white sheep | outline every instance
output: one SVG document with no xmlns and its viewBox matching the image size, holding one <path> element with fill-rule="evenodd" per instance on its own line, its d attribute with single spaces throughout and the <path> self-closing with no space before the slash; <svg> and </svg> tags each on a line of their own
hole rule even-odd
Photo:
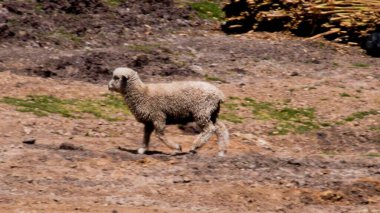
<svg viewBox="0 0 380 213">
<path fill-rule="evenodd" d="M 185 124 L 189 122 L 195 122 L 202 130 L 193 143 L 191 150 L 194 153 L 206 143 L 214 133 L 217 135 L 217 141 L 219 148 L 218 156 L 224 156 L 227 148 L 229 137 L 228 131 L 226 127 L 218 118 L 220 106 L 224 99 L 223 93 L 217 88 L 209 83 L 197 81 L 187 81 L 167 83 L 146 84 L 141 81 L 137 72 L 129 68 L 120 67 L 113 70 L 113 76 L 108 85 L 109 90 L 120 93 L 125 99 L 126 103 L 138 122 L 144 123 L 144 135 L 142 145 L 138 150 L 138 154 L 143 154 L 148 150 L 151 132 L 152 133 L 154 129 L 157 136 L 164 144 L 173 149 L 175 153 L 182 152 L 181 146 L 168 140 L 164 134 L 165 126 L 171 124 Z"/>
</svg>

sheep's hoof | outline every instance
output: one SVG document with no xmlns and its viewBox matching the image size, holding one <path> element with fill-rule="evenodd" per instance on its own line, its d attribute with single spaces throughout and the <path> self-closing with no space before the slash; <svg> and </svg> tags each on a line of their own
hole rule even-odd
<svg viewBox="0 0 380 213">
<path fill-rule="evenodd" d="M 137 150 L 138 154 L 144 154 L 146 151 L 146 149 L 144 148 L 140 148 Z"/>
<path fill-rule="evenodd" d="M 225 151 L 220 151 L 219 153 L 218 151 L 218 156 L 221 157 L 225 157 Z"/>
</svg>

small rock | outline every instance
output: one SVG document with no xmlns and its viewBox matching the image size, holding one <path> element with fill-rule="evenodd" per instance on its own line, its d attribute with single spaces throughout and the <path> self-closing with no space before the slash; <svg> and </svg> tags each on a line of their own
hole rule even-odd
<svg viewBox="0 0 380 213">
<path fill-rule="evenodd" d="M 190 178 L 185 176 L 186 177 L 177 176 L 173 178 L 172 182 L 175 183 L 190 183 L 191 181 L 191 179 Z"/>
<path fill-rule="evenodd" d="M 334 201 L 338 201 L 343 199 L 343 195 L 339 193 L 331 191 L 332 190 L 328 190 L 323 192 L 320 194 L 320 197 L 324 200 Z"/>
<path fill-rule="evenodd" d="M 286 186 L 285 187 L 289 188 L 293 187 L 293 184 L 292 183 L 288 183 L 284 185 Z"/>
<path fill-rule="evenodd" d="M 32 129 L 28 127 L 24 127 L 23 129 L 26 135 L 27 135 L 31 134 L 32 130 Z"/>
<path fill-rule="evenodd" d="M 191 181 L 191 179 L 190 178 L 185 176 L 184 178 L 183 176 L 183 183 L 190 183 Z"/>
<path fill-rule="evenodd" d="M 295 71 L 291 73 L 290 76 L 294 77 L 295 76 L 299 76 L 299 73 Z"/>
<path fill-rule="evenodd" d="M 62 135 L 66 136 L 72 136 L 72 133 L 71 132 L 67 132 Z"/>
<path fill-rule="evenodd" d="M 257 144 L 262 147 L 268 149 L 270 149 L 270 144 L 265 140 L 261 138 L 258 138 L 257 140 Z"/>
<path fill-rule="evenodd" d="M 205 71 L 204 70 L 201 66 L 196 65 L 192 65 L 189 67 L 190 69 L 191 70 L 202 75 L 205 75 Z"/>
<path fill-rule="evenodd" d="M 27 139 L 23 141 L 23 143 L 28 144 L 35 144 L 36 140 L 37 139 Z"/>
<path fill-rule="evenodd" d="M 81 147 L 75 146 L 74 144 L 68 143 L 62 143 L 59 147 L 59 149 L 68 150 L 81 150 L 82 152 L 83 148 Z"/>
<path fill-rule="evenodd" d="M 377 150 L 373 149 L 371 151 L 370 149 L 367 153 L 367 155 L 379 155 L 380 154 Z"/>
<path fill-rule="evenodd" d="M 175 183 L 182 183 L 183 181 L 182 177 L 179 177 L 177 176 L 173 178 L 172 182 Z"/>
<path fill-rule="evenodd" d="M 27 32 L 25 31 L 20 30 L 18 33 L 20 34 L 18 35 L 22 37 L 27 35 Z"/>
</svg>

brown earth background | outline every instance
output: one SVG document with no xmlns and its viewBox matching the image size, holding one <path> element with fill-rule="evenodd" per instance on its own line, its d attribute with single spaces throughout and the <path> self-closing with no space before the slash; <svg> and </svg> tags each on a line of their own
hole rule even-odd
<svg viewBox="0 0 380 213">
<path fill-rule="evenodd" d="M 194 1 L 150 0 L 113 1 L 109 0 L 75 0 L 52 1 L 44 0 L 18 1 L 2 0 L 0 6 L 0 212 L 361 212 L 376 213 L 380 210 L 380 59 L 367 56 L 359 47 L 351 47 L 320 40 L 307 41 L 287 33 L 250 32 L 239 35 L 226 35 L 220 31 L 220 21 L 200 18 L 191 6 Z M 106 90 L 113 68 L 127 66 L 137 70 L 145 82 L 169 82 L 175 80 L 205 80 L 217 85 L 228 98 L 221 111 L 221 117 L 229 128 L 231 139 L 228 155 L 223 158 L 218 157 L 215 137 L 197 154 L 169 155 L 170 150 L 153 137 L 151 151 L 146 155 L 139 155 L 135 152 L 142 138 L 142 126 L 116 104 L 117 111 L 109 111 L 109 102 L 101 101 L 107 98 L 114 100 L 119 97 Z M 190 126 L 168 126 L 167 136 L 189 150 L 198 128 Z M 66 104 L 68 111 L 43 111 L 33 104 L 39 97 L 58 104 Z M 23 100 L 29 100 L 26 107 L 21 104 Z"/>
</svg>

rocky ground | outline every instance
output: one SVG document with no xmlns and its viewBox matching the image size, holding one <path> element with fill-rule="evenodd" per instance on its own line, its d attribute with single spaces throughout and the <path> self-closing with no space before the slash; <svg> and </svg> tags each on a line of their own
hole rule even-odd
<svg viewBox="0 0 380 213">
<path fill-rule="evenodd" d="M 201 21 L 185 3 L 168 1 L 129 1 L 120 5 L 115 1 L 68 1 L 64 4 L 55 4 L 48 1 L 1 1 L 0 21 L 1 25 L 0 74 L 0 212 L 373 212 L 380 212 L 380 59 L 367 56 L 357 47 L 348 47 L 320 40 L 309 41 L 286 34 L 258 32 L 239 35 L 224 35 L 215 21 Z M 118 66 L 128 66 L 136 69 L 146 82 L 161 82 L 192 79 L 209 81 L 222 89 L 228 98 L 221 111 L 221 116 L 230 130 L 231 140 L 228 156 L 222 158 L 216 157 L 217 148 L 214 137 L 197 155 L 186 154 L 170 156 L 170 150 L 153 137 L 151 151 L 146 155 L 135 154 L 142 137 L 142 125 L 120 107 L 117 97 L 106 90 L 112 69 Z M 168 137 L 188 150 L 196 133 L 196 128 L 189 126 L 182 127 L 170 126 L 167 130 Z"/>
</svg>

